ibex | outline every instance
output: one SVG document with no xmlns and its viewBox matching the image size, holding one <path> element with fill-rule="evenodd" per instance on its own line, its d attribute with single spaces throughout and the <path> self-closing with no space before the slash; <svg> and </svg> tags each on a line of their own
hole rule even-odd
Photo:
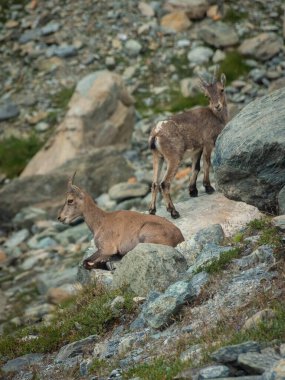
<svg viewBox="0 0 285 380">
<path fill-rule="evenodd" d="M 209 107 L 200 107 L 171 116 L 164 120 L 158 122 L 151 132 L 149 140 L 149 146 L 152 151 L 153 157 L 153 170 L 152 199 L 149 208 L 149 214 L 156 214 L 156 201 L 158 190 L 160 190 L 162 194 L 167 207 L 167 211 L 171 213 L 172 218 L 178 218 L 180 215 L 174 206 L 170 196 L 170 186 L 185 152 L 189 150 L 192 157 L 192 173 L 189 186 L 189 192 L 191 197 L 198 197 L 198 191 L 196 185 L 197 177 L 200 170 L 200 159 L 203 154 L 204 177 L 203 182 L 206 193 L 210 194 L 215 191 L 210 182 L 209 175 L 209 171 L 211 163 L 211 154 L 215 144 L 217 137 L 227 123 L 228 117 L 226 98 L 224 91 L 226 79 L 225 75 L 221 74 L 220 80 L 217 79 L 217 68 L 210 82 L 200 77 L 200 83 L 205 94 L 209 99 Z M 167 166 L 164 176 L 159 184 L 160 173 L 164 160 Z"/>
<path fill-rule="evenodd" d="M 173 246 L 173 247 L 185 240 L 181 232 L 176 226 L 166 219 L 158 216 L 152 216 L 133 211 L 121 211 L 107 212 L 99 208 L 93 199 L 87 192 L 73 184 L 75 174 L 68 180 L 68 188 L 65 203 L 58 215 L 58 220 L 64 223 L 69 224 L 83 217 L 87 225 L 93 234 L 94 240 L 98 250 L 84 261 L 83 266 L 87 269 L 102 268 L 114 254 L 123 256 L 134 248 L 138 243 L 152 243 Z"/>
</svg>

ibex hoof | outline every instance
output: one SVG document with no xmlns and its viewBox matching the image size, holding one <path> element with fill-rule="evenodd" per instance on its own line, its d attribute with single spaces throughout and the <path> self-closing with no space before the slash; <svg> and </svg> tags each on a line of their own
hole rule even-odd
<svg viewBox="0 0 285 380">
<path fill-rule="evenodd" d="M 190 197 L 198 197 L 198 191 L 195 187 L 195 189 L 189 189 L 189 193 Z"/>
<path fill-rule="evenodd" d="M 95 263 L 87 259 L 83 261 L 83 267 L 88 270 L 94 269 L 95 267 Z"/>
<path fill-rule="evenodd" d="M 210 185 L 206 186 L 205 185 L 205 190 L 207 194 L 211 194 L 215 192 L 215 189 Z"/>
<path fill-rule="evenodd" d="M 174 219 L 176 219 L 180 217 L 180 215 L 178 211 L 176 210 L 172 210 L 171 213 L 171 217 Z"/>
<path fill-rule="evenodd" d="M 149 210 L 149 214 L 154 215 L 156 214 L 156 209 L 154 208 L 150 209 Z"/>
</svg>

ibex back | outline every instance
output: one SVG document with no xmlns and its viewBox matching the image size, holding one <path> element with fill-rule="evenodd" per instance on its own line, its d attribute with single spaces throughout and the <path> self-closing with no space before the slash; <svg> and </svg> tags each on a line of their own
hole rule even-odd
<svg viewBox="0 0 285 380">
<path fill-rule="evenodd" d="M 210 184 L 209 172 L 211 161 L 211 154 L 215 144 L 217 137 L 224 127 L 228 119 L 227 105 L 224 90 L 226 78 L 223 73 L 218 81 L 216 71 L 212 79 L 209 83 L 200 77 L 202 87 L 209 100 L 209 106 L 196 108 L 179 114 L 173 115 L 165 120 L 158 122 L 151 132 L 149 140 L 149 146 L 152 151 L 153 157 L 153 171 L 152 198 L 149 209 L 150 214 L 156 214 L 156 200 L 158 191 L 160 190 L 165 201 L 167 209 L 173 218 L 177 218 L 180 216 L 173 204 L 170 194 L 170 188 L 171 182 L 176 174 L 185 151 L 190 150 L 192 158 L 192 173 L 189 188 L 190 197 L 198 197 L 198 191 L 196 185 L 197 177 L 200 170 L 200 159 L 203 154 L 203 159 L 204 175 L 203 184 L 208 195 L 216 190 Z M 167 164 L 166 171 L 161 182 L 159 183 L 163 160 Z"/>
<path fill-rule="evenodd" d="M 106 212 L 98 207 L 92 198 L 87 192 L 73 184 L 74 175 L 68 182 L 68 187 L 65 204 L 59 213 L 58 220 L 64 223 L 69 224 L 78 219 L 83 217 L 86 223 L 93 234 L 96 245 L 98 249 L 94 254 L 86 259 L 83 264 L 86 269 L 91 269 L 105 266 L 110 257 L 117 254 L 122 256 L 133 249 L 138 243 L 152 243 L 172 246 L 174 247 L 184 240 L 182 233 L 176 226 L 166 219 L 161 217 L 148 215 L 133 211 L 124 211 Z"/>
</svg>

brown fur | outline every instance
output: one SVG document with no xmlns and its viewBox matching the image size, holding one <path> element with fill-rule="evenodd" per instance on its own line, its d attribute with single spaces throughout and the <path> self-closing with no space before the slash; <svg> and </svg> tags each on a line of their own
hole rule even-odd
<svg viewBox="0 0 285 380">
<path fill-rule="evenodd" d="M 224 93 L 225 77 L 223 73 L 219 82 L 216 78 L 210 84 L 202 80 L 201 84 L 207 97 L 211 100 L 208 107 L 201 107 L 184 112 L 170 117 L 164 121 L 159 123 L 152 129 L 149 140 L 149 145 L 153 155 L 153 167 L 154 171 L 152 189 L 152 200 L 149 209 L 150 214 L 155 214 L 156 210 L 156 199 L 158 190 L 161 190 L 168 209 L 174 219 L 180 216 L 173 204 L 170 195 L 170 185 L 177 171 L 185 151 L 190 150 L 192 157 L 192 175 L 190 180 L 189 189 L 190 196 L 198 196 L 196 184 L 198 174 L 200 170 L 200 159 L 203 154 L 204 176 L 203 184 L 207 193 L 212 193 L 214 190 L 210 183 L 209 172 L 211 161 L 211 154 L 218 136 L 226 124 L 228 118 L 226 98 Z M 158 183 L 163 162 L 166 161 L 167 167 L 166 171 L 161 183 Z"/>
<path fill-rule="evenodd" d="M 152 243 L 172 246 L 174 247 L 185 239 L 178 228 L 165 218 L 143 214 L 133 211 L 124 211 L 106 212 L 99 208 L 89 194 L 78 187 L 73 185 L 70 179 L 65 204 L 59 213 L 58 220 L 64 223 L 70 224 L 80 217 L 83 217 L 86 223 L 93 234 L 98 251 L 84 261 L 83 265 L 87 269 L 92 269 L 100 266 L 108 261 L 111 256 L 118 254 L 123 256 L 135 247 L 138 243 Z"/>
</svg>

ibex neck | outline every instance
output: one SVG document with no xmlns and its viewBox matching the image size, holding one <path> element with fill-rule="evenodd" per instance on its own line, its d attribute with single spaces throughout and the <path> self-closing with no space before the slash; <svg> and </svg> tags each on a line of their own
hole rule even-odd
<svg viewBox="0 0 285 380">
<path fill-rule="evenodd" d="M 99 208 L 94 201 L 91 196 L 87 195 L 86 194 L 85 200 L 83 214 L 84 219 L 87 225 L 91 231 L 93 233 L 100 228 L 101 225 L 106 212 Z"/>
</svg>

